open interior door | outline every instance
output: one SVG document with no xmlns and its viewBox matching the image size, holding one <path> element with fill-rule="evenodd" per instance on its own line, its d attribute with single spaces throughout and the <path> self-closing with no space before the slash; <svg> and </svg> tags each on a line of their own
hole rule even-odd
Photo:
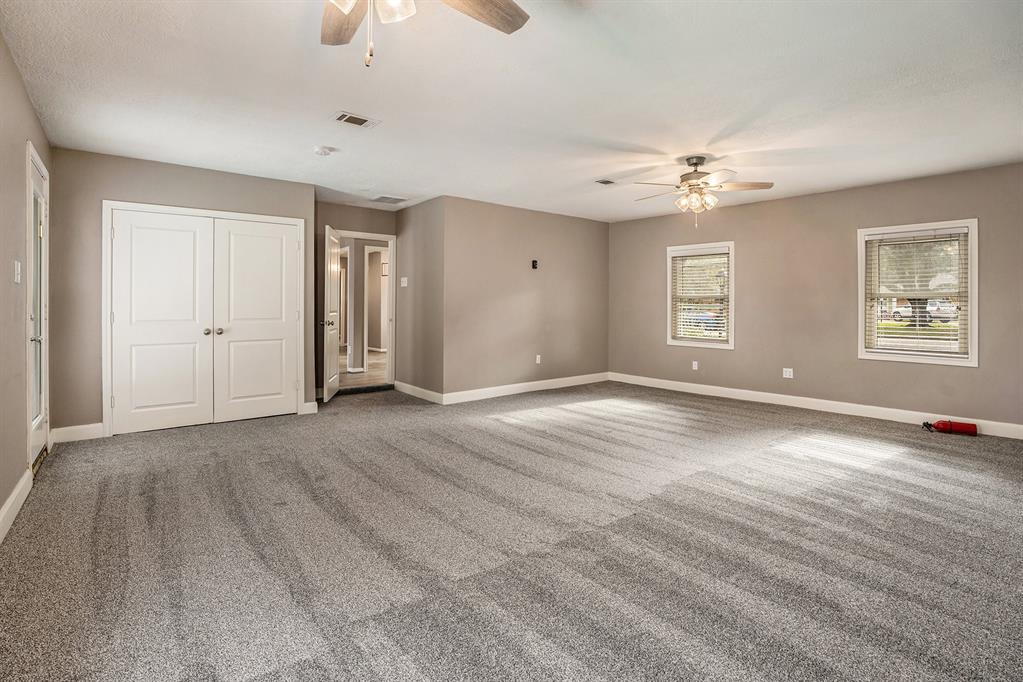
<svg viewBox="0 0 1023 682">
<path fill-rule="evenodd" d="M 342 249 L 338 232 L 328 226 L 325 230 L 324 267 L 324 317 L 321 323 L 323 331 L 323 403 L 328 402 L 336 393 L 339 387 L 340 330 L 341 306 L 341 255 Z"/>
</svg>

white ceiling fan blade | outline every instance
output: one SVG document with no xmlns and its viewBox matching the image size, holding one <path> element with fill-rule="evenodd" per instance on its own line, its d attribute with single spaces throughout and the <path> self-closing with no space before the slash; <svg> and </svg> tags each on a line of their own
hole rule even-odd
<svg viewBox="0 0 1023 682">
<path fill-rule="evenodd" d="M 657 186 L 672 187 L 677 187 L 677 185 L 673 183 L 665 183 L 643 182 L 636 182 L 632 184 L 645 185 Z"/>
<path fill-rule="evenodd" d="M 737 174 L 735 171 L 727 169 L 722 169 L 711 173 L 699 179 L 708 185 L 713 186 L 718 185 L 731 179 Z"/>
<path fill-rule="evenodd" d="M 727 182 L 722 184 L 714 191 L 738 191 L 751 190 L 770 189 L 774 186 L 774 182 Z"/>
</svg>

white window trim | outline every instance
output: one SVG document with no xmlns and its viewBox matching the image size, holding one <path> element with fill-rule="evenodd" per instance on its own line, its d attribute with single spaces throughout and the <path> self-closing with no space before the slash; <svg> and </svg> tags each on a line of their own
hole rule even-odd
<svg viewBox="0 0 1023 682">
<path fill-rule="evenodd" d="M 883 227 L 863 228 L 858 230 L 858 292 L 857 307 L 858 311 L 857 342 L 858 359 L 974 367 L 978 366 L 979 331 L 978 324 L 978 219 L 964 219 L 938 222 Z M 901 233 L 948 230 L 956 228 L 966 228 L 968 232 L 969 252 L 969 347 L 967 357 L 944 357 L 926 353 L 909 351 L 867 349 L 865 343 L 865 281 L 866 241 L 879 235 L 895 235 Z"/>
<path fill-rule="evenodd" d="M 666 324 L 666 332 L 667 344 L 673 346 L 684 346 L 719 349 L 724 350 L 734 350 L 735 344 L 735 245 L 734 241 L 668 246 L 666 258 L 666 311 L 667 315 Z M 678 256 L 689 256 L 713 254 L 719 254 L 727 251 L 729 258 L 729 304 L 728 323 L 729 337 L 727 343 L 693 339 L 681 340 L 672 337 L 672 302 L 673 298 L 672 283 L 672 258 Z"/>
</svg>

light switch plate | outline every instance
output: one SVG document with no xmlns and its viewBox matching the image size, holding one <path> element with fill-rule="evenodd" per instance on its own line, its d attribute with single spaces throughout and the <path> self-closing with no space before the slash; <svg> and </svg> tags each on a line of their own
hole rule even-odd
<svg viewBox="0 0 1023 682">
<path fill-rule="evenodd" d="M 792 368 L 783 368 L 783 372 L 782 374 L 783 378 L 790 379 L 794 378 L 794 373 Z"/>
<path fill-rule="evenodd" d="M 692 370 L 696 371 L 697 370 L 699 369 L 699 365 L 698 361 L 694 360 L 693 362 L 692 360 Z"/>
<path fill-rule="evenodd" d="M 542 360 L 542 356 L 539 354 L 537 354 L 536 357 L 536 364 L 539 365 L 540 365 Z"/>
<path fill-rule="evenodd" d="M 408 278 L 406 277 L 401 277 L 400 280 L 400 287 L 407 287 L 408 285 Z"/>
<path fill-rule="evenodd" d="M 20 284 L 22 279 L 22 265 L 21 260 L 14 260 L 14 265 L 13 280 L 15 284 Z"/>
</svg>

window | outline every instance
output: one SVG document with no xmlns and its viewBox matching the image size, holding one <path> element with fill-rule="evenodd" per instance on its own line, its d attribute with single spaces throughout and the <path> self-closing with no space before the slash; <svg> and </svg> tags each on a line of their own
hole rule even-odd
<svg viewBox="0 0 1023 682">
<path fill-rule="evenodd" d="M 859 288 L 860 330 L 859 357 L 865 359 L 977 366 L 977 220 L 965 220 L 936 223 L 859 230 Z"/>
<path fill-rule="evenodd" d="M 668 325 L 667 344 L 672 345 L 701 346 L 728 349 L 734 349 L 734 242 L 667 247 L 668 290 Z"/>
</svg>

